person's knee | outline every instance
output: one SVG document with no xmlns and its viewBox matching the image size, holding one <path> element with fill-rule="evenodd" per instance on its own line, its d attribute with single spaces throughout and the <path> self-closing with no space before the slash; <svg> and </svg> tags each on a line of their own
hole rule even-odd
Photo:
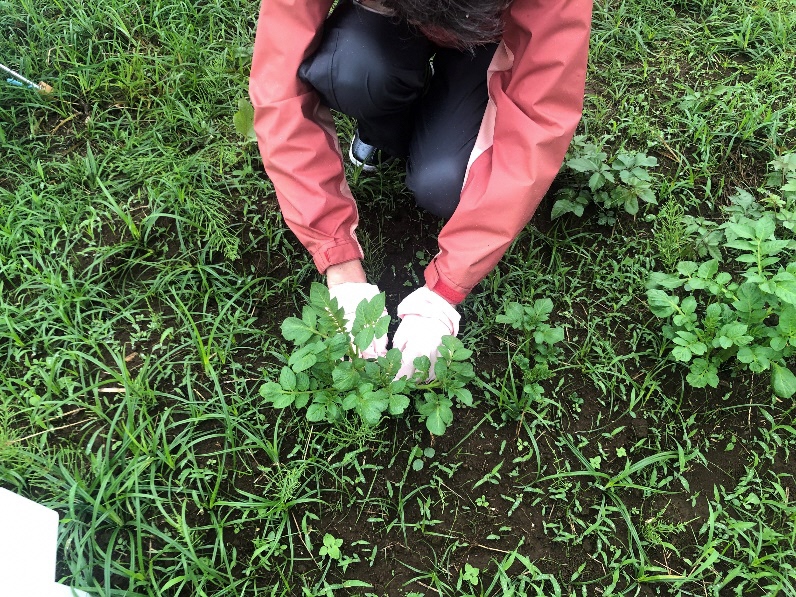
<svg viewBox="0 0 796 597">
<path fill-rule="evenodd" d="M 425 83 L 425 74 L 422 69 L 398 69 L 388 57 L 379 55 L 378 48 L 373 51 L 362 51 L 362 44 L 355 44 L 348 40 L 335 41 L 327 38 L 317 52 L 300 67 L 299 76 L 317 90 L 328 106 L 357 119 L 366 119 L 403 111 L 421 96 Z"/>
<path fill-rule="evenodd" d="M 452 160 L 440 160 L 435 163 L 413 168 L 408 171 L 406 179 L 406 185 L 413 194 L 418 206 L 441 218 L 449 218 L 453 213 L 458 205 L 462 189 L 464 173 L 461 168 L 461 164 Z"/>
<path fill-rule="evenodd" d="M 413 71 L 402 71 L 394 68 L 389 61 L 384 61 L 379 56 L 369 57 L 360 55 L 347 57 L 345 66 L 341 64 L 337 71 L 334 83 L 334 93 L 339 103 L 349 108 L 342 111 L 346 113 L 352 112 L 364 116 L 377 116 L 403 112 L 420 97 L 423 89 L 423 77 Z"/>
</svg>

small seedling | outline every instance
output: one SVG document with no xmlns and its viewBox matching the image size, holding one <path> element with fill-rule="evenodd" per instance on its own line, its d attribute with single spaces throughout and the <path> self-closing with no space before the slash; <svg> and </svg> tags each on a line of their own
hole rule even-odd
<svg viewBox="0 0 796 597">
<path fill-rule="evenodd" d="M 332 534 L 326 533 L 323 539 L 323 544 L 320 548 L 319 553 L 320 557 L 327 556 L 333 560 L 339 560 L 341 557 L 341 552 L 340 548 L 344 540 L 335 538 Z"/>
</svg>

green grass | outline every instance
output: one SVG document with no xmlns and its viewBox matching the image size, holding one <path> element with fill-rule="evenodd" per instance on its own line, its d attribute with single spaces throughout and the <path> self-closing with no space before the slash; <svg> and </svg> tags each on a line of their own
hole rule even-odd
<svg viewBox="0 0 796 597">
<path fill-rule="evenodd" d="M 282 222 L 255 146 L 237 133 L 232 119 L 246 90 L 258 3 L 106 0 L 92 5 L 76 1 L 0 0 L 0 62 L 56 88 L 52 97 L 0 84 L 0 484 L 60 511 L 58 579 L 98 595 L 721 595 L 796 595 L 795 403 L 772 395 L 767 377 L 727 367 L 716 390 L 694 390 L 685 382 L 686 369 L 665 358 L 670 349 L 645 301 L 648 276 L 695 255 L 695 238 L 684 231 L 684 214 L 721 222 L 730 195 L 740 186 L 762 199 L 768 161 L 796 149 L 796 4 L 791 0 L 677 2 L 609 1 L 595 4 L 589 83 L 581 132 L 612 156 L 625 148 L 658 157 L 654 174 L 657 203 L 633 218 L 619 213 L 613 226 L 598 225 L 600 212 L 548 222 L 549 205 L 517 240 L 501 264 L 462 305 L 464 343 L 476 351 L 475 409 L 458 409 L 446 435 L 432 439 L 414 413 L 370 429 L 352 418 L 338 425 L 309 424 L 302 413 L 265 406 L 258 388 L 278 371 L 291 351 L 278 332 L 282 320 L 299 312 L 316 274 L 311 261 Z M 414 211 L 397 167 L 376 178 L 349 171 L 353 191 L 362 205 L 366 268 L 372 279 L 415 282 L 440 224 Z M 533 373 L 516 358 L 528 342 L 495 318 L 511 300 L 527 304 L 544 296 L 554 301 L 553 323 L 566 329 L 559 354 Z M 415 246 L 393 217 L 406 212 L 424 241 Z M 520 401 L 525 383 L 539 383 L 544 391 L 532 401 Z M 339 558 L 321 551 L 326 536 L 341 542 Z M 353 125 L 340 118 L 344 137 Z M 558 186 L 572 183 L 566 171 Z"/>
</svg>

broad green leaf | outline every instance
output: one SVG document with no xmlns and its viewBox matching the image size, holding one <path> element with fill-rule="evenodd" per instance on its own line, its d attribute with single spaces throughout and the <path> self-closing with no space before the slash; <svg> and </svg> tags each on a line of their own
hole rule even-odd
<svg viewBox="0 0 796 597">
<path fill-rule="evenodd" d="M 684 286 L 685 290 L 691 291 L 696 290 L 701 290 L 709 288 L 710 281 L 707 281 L 697 277 L 692 277 L 687 280 Z"/>
<path fill-rule="evenodd" d="M 777 335 L 770 338 L 769 346 L 775 351 L 779 352 L 785 349 L 788 344 L 787 338 Z"/>
<path fill-rule="evenodd" d="M 336 400 L 330 400 L 326 405 L 326 421 L 333 423 L 341 420 L 343 416 L 340 401 Z"/>
<path fill-rule="evenodd" d="M 588 181 L 588 185 L 591 191 L 594 192 L 604 187 L 607 180 L 607 178 L 603 172 L 594 172 L 590 177 Z"/>
<path fill-rule="evenodd" d="M 616 170 L 620 170 L 630 168 L 635 165 L 635 156 L 629 153 L 625 152 L 619 152 L 616 156 L 612 166 Z"/>
<path fill-rule="evenodd" d="M 281 327 L 282 335 L 286 340 L 291 341 L 298 346 L 307 342 L 316 332 L 312 327 L 310 327 L 301 319 L 294 317 L 289 317 L 283 321 Z"/>
<path fill-rule="evenodd" d="M 755 237 L 760 240 L 768 240 L 773 236 L 775 229 L 775 223 L 774 218 L 767 214 L 767 215 L 759 219 L 754 225 Z"/>
<path fill-rule="evenodd" d="M 315 353 L 318 350 L 319 346 L 315 344 L 311 344 L 303 347 L 294 352 L 289 358 L 288 364 L 295 373 L 305 371 L 314 365 L 317 361 L 317 357 Z"/>
<path fill-rule="evenodd" d="M 707 306 L 705 314 L 706 320 L 714 321 L 720 319 L 722 312 L 722 308 L 720 304 L 716 303 L 712 303 Z"/>
<path fill-rule="evenodd" d="M 695 355 L 701 355 L 705 354 L 707 347 L 701 342 L 695 334 L 684 330 L 678 330 L 673 340 L 674 343 L 680 346 L 687 347 L 689 351 Z"/>
<path fill-rule="evenodd" d="M 339 405 L 336 397 L 328 392 L 322 391 L 314 392 L 313 401 L 306 412 L 306 418 L 314 423 L 325 419 L 331 422 L 339 419 Z"/>
<path fill-rule="evenodd" d="M 283 394 L 283 390 L 281 385 L 276 382 L 267 382 L 261 386 L 259 392 L 262 397 L 267 401 L 272 401 Z"/>
<path fill-rule="evenodd" d="M 657 204 L 657 199 L 655 194 L 653 190 L 647 185 L 646 185 L 636 187 L 636 194 L 645 202 L 653 205 Z"/>
<path fill-rule="evenodd" d="M 317 323 L 317 314 L 313 308 L 307 305 L 305 305 L 302 310 L 302 320 L 307 326 L 314 329 Z"/>
<path fill-rule="evenodd" d="M 551 210 L 551 220 L 554 220 L 568 213 L 572 213 L 579 217 L 582 217 L 584 212 L 584 205 L 572 201 L 567 199 L 558 199 L 554 204 Z"/>
<path fill-rule="evenodd" d="M 367 304 L 367 306 L 364 310 L 369 322 L 376 322 L 381 318 L 386 306 L 386 294 L 382 292 L 373 297 Z"/>
<path fill-rule="evenodd" d="M 354 409 L 365 424 L 374 426 L 381 420 L 381 414 L 389 407 L 389 395 L 387 391 L 382 389 L 373 392 L 373 384 L 366 383 L 360 385 L 355 392 L 349 393 L 343 401 L 343 407 L 347 410 Z"/>
<path fill-rule="evenodd" d="M 751 314 L 763 309 L 765 306 L 765 300 L 764 296 L 760 291 L 757 285 L 750 283 L 745 283 L 740 286 L 736 292 L 737 300 L 732 303 L 733 308 L 742 313 Z"/>
<path fill-rule="evenodd" d="M 624 208 L 626 212 L 630 215 L 635 215 L 638 213 L 639 209 L 638 197 L 635 195 L 629 195 L 625 197 L 624 204 Z"/>
<path fill-rule="evenodd" d="M 464 362 L 471 358 L 473 354 L 473 351 L 462 346 L 455 349 L 452 355 L 452 360 L 460 362 Z"/>
<path fill-rule="evenodd" d="M 385 375 L 389 378 L 394 377 L 397 373 L 401 366 L 401 360 L 402 356 L 400 350 L 393 348 L 386 353 L 385 357 L 380 358 L 379 362 Z M 399 390 L 394 387 L 392 391 L 394 391 L 399 393 L 403 391 L 403 386 Z M 406 384 L 405 379 L 401 383 Z M 397 381 L 392 383 L 398 383 Z"/>
<path fill-rule="evenodd" d="M 779 262 L 779 257 L 762 257 L 759 262 L 759 267 L 765 269 Z"/>
<path fill-rule="evenodd" d="M 697 319 L 696 313 L 678 313 L 672 317 L 672 323 L 677 326 L 683 327 L 687 330 L 693 330 L 695 326 L 694 325 Z"/>
<path fill-rule="evenodd" d="M 360 398 L 358 392 L 354 391 L 346 395 L 342 402 L 343 409 L 347 410 L 351 410 L 355 408 L 359 402 Z"/>
<path fill-rule="evenodd" d="M 541 400 L 544 392 L 544 387 L 537 383 L 527 384 L 523 386 L 523 393 L 528 396 L 534 401 Z"/>
<path fill-rule="evenodd" d="M 391 394 L 389 400 L 389 406 L 388 411 L 390 415 L 399 415 L 405 412 L 406 408 L 409 406 L 410 402 L 409 398 L 407 396 L 400 394 Z"/>
<path fill-rule="evenodd" d="M 336 299 L 331 297 L 329 290 L 324 284 L 313 282 L 310 291 L 310 305 L 320 314 L 319 321 L 319 325 L 323 325 L 324 329 L 328 332 L 334 331 L 345 332 L 345 317 L 343 308 L 340 307 Z"/>
<path fill-rule="evenodd" d="M 796 377 L 791 370 L 772 361 L 772 372 L 771 376 L 772 386 L 776 394 L 781 397 L 787 399 L 791 398 L 796 392 Z"/>
<path fill-rule="evenodd" d="M 697 271 L 697 276 L 704 279 L 708 279 L 712 278 L 717 274 L 718 270 L 718 261 L 715 259 L 713 259 L 708 261 L 701 264 L 700 265 Z"/>
<path fill-rule="evenodd" d="M 468 381 L 476 377 L 475 376 L 474 369 L 472 363 L 468 362 L 453 362 L 450 367 L 452 371 L 454 371 L 457 377 L 464 381 Z"/>
<path fill-rule="evenodd" d="M 647 156 L 645 153 L 641 152 L 636 155 L 635 163 L 637 166 L 648 167 L 653 167 L 657 166 L 658 162 L 657 158 L 653 156 Z"/>
<path fill-rule="evenodd" d="M 438 358 L 434 365 L 434 374 L 437 380 L 448 380 L 448 361 L 443 358 Z"/>
<path fill-rule="evenodd" d="M 308 404 L 310 397 L 310 392 L 302 392 L 294 395 L 294 404 L 295 408 L 300 409 L 304 408 Z"/>
<path fill-rule="evenodd" d="M 796 308 L 788 304 L 781 307 L 783 307 L 779 315 L 779 321 L 776 329 L 779 334 L 787 339 L 789 344 L 792 346 L 796 346 Z"/>
<path fill-rule="evenodd" d="M 338 333 L 324 341 L 329 350 L 327 359 L 331 362 L 336 362 L 343 358 L 348 353 L 350 337 L 345 333 Z"/>
<path fill-rule="evenodd" d="M 291 368 L 287 366 L 283 366 L 280 373 L 279 382 L 283 390 L 288 391 L 296 391 L 296 376 L 294 372 Z"/>
<path fill-rule="evenodd" d="M 671 316 L 677 308 L 679 303 L 679 297 L 667 295 L 664 291 L 657 289 L 651 289 L 647 291 L 648 304 L 652 313 L 657 316 L 663 318 Z"/>
<path fill-rule="evenodd" d="M 691 261 L 680 261 L 677 266 L 677 270 L 679 274 L 685 277 L 689 277 L 698 270 L 698 263 Z"/>
<path fill-rule="evenodd" d="M 635 198 L 635 194 L 628 188 L 624 186 L 618 186 L 610 191 L 610 202 L 604 207 L 611 208 L 621 206 L 623 206 L 628 199 L 632 197 Z"/>
<path fill-rule="evenodd" d="M 549 320 L 549 315 L 553 312 L 554 306 L 552 300 L 548 298 L 543 298 L 534 300 L 533 309 L 537 322 L 543 322 Z"/>
<path fill-rule="evenodd" d="M 375 328 L 375 338 L 380 338 L 384 336 L 388 333 L 389 326 L 391 319 L 389 315 L 385 315 L 377 321 Z"/>
<path fill-rule="evenodd" d="M 740 348 L 736 356 L 739 361 L 748 365 L 750 371 L 757 373 L 767 370 L 771 367 L 771 358 L 776 356 L 775 352 L 769 347 L 756 345 L 744 346 Z"/>
<path fill-rule="evenodd" d="M 309 389 L 311 383 L 309 375 L 305 372 L 297 372 L 296 375 L 296 391 L 305 391 Z"/>
<path fill-rule="evenodd" d="M 310 304 L 322 310 L 331 306 L 332 300 L 334 300 L 336 306 L 337 302 L 336 299 L 332 299 L 330 293 L 328 288 L 326 285 L 316 282 L 311 283 L 310 296 Z"/>
<path fill-rule="evenodd" d="M 440 396 L 428 391 L 425 395 L 425 401 L 417 408 L 421 415 L 426 416 L 426 428 L 433 434 L 438 435 L 442 435 L 453 420 L 453 414 L 451 409 L 452 401 L 445 397 Z"/>
<path fill-rule="evenodd" d="M 717 336 L 713 341 L 713 346 L 727 349 L 734 345 L 738 347 L 748 345 L 754 338 L 746 334 L 748 328 L 745 324 L 738 322 L 733 322 L 723 325 Z"/>
<path fill-rule="evenodd" d="M 778 240 L 769 240 L 761 243 L 760 251 L 764 254 L 770 256 L 776 255 L 789 246 L 791 242 L 787 240 Z M 778 261 L 778 259 L 774 259 L 771 263 Z"/>
<path fill-rule="evenodd" d="M 359 372 L 355 369 L 351 361 L 345 361 L 339 363 L 332 372 L 333 384 L 334 388 L 342 392 L 348 391 L 356 387 L 360 380 Z"/>
<path fill-rule="evenodd" d="M 691 295 L 686 295 L 683 299 L 680 306 L 682 311 L 687 314 L 692 314 L 696 312 L 697 306 L 697 302 L 695 298 Z"/>
<path fill-rule="evenodd" d="M 690 372 L 686 377 L 687 382 L 692 386 L 698 388 L 704 388 L 707 384 L 716 389 L 719 382 L 717 368 L 707 360 L 702 358 L 697 358 L 690 364 Z"/>
<path fill-rule="evenodd" d="M 753 253 L 745 253 L 736 257 L 735 260 L 742 263 L 756 264 L 758 260 L 757 254 Z"/>
<path fill-rule="evenodd" d="M 551 346 L 563 340 L 565 336 L 564 328 L 560 327 L 549 327 L 543 331 L 542 338 L 543 342 Z"/>
<path fill-rule="evenodd" d="M 413 365 L 416 370 L 412 378 L 417 381 L 422 382 L 429 378 L 429 372 L 432 365 L 428 356 L 419 356 L 414 359 Z"/>
<path fill-rule="evenodd" d="M 398 394 L 403 393 L 406 389 L 408 385 L 406 378 L 402 378 L 400 379 L 394 380 L 390 383 L 389 390 L 390 392 Z"/>
<path fill-rule="evenodd" d="M 389 405 L 389 396 L 386 390 L 382 390 L 367 392 L 361 398 L 357 410 L 364 423 L 373 426 L 378 424 L 384 411 L 388 409 Z"/>
<path fill-rule="evenodd" d="M 525 313 L 524 307 L 519 302 L 512 302 L 504 307 L 505 314 L 497 314 L 496 319 L 497 323 L 509 324 L 516 329 L 521 329 Z"/>
<path fill-rule="evenodd" d="M 453 393 L 459 402 L 469 407 L 473 407 L 473 402 L 472 393 L 468 389 L 464 388 L 459 388 L 453 391 Z"/>
<path fill-rule="evenodd" d="M 651 272 L 647 286 L 649 289 L 656 289 L 658 286 L 669 289 L 675 289 L 681 287 L 685 283 L 683 279 L 676 275 L 659 272 Z"/>
<path fill-rule="evenodd" d="M 254 109 L 251 103 L 245 98 L 238 99 L 238 110 L 233 116 L 233 123 L 236 131 L 245 138 L 246 142 L 253 142 L 257 140 L 254 125 Z"/>
<path fill-rule="evenodd" d="M 733 240 L 736 238 L 748 239 L 750 240 L 755 238 L 755 231 L 754 227 L 740 222 L 727 222 L 722 226 L 724 227 L 729 240 Z"/>
<path fill-rule="evenodd" d="M 291 393 L 283 393 L 275 398 L 273 401 L 274 408 L 281 409 L 291 406 L 294 402 L 296 395 Z"/>
<path fill-rule="evenodd" d="M 455 361 L 465 361 L 472 357 L 473 351 L 464 347 L 463 342 L 454 336 L 445 336 L 441 339 L 443 344 L 451 353 L 451 359 Z"/>
<path fill-rule="evenodd" d="M 774 292 L 779 299 L 788 304 L 796 306 L 796 276 L 786 271 L 782 271 L 775 275 L 772 280 L 775 284 L 775 288 Z"/>
<path fill-rule="evenodd" d="M 324 403 L 318 402 L 313 402 L 308 408 L 306 412 L 306 419 L 312 422 L 320 422 L 326 418 L 326 407 Z"/>
<path fill-rule="evenodd" d="M 692 356 L 692 353 L 687 346 L 675 346 L 672 350 L 672 356 L 677 360 L 681 362 L 689 362 Z"/>
<path fill-rule="evenodd" d="M 361 329 L 356 333 L 354 341 L 355 346 L 361 351 L 364 351 L 373 342 L 375 335 L 375 329 L 372 327 L 366 327 Z"/>
<path fill-rule="evenodd" d="M 580 157 L 568 160 L 567 159 L 566 165 L 573 170 L 580 173 L 585 173 L 597 171 L 600 169 L 600 161 L 597 160 L 590 157 Z"/>
</svg>

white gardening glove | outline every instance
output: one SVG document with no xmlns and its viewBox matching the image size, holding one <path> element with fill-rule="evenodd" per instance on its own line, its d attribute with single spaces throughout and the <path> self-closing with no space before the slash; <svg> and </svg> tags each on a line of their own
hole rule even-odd
<svg viewBox="0 0 796 597">
<path fill-rule="evenodd" d="M 425 286 L 411 293 L 398 306 L 397 315 L 402 320 L 393 338 L 393 347 L 402 351 L 402 365 L 395 378 L 410 377 L 416 372 L 413 362 L 416 357 L 427 356 L 431 362 L 429 373 L 431 380 L 435 379 L 434 366 L 439 355 L 438 348 L 441 344 L 442 337 L 448 335 L 457 336 L 460 315 L 449 302 Z"/>
<path fill-rule="evenodd" d="M 331 297 L 337 299 L 338 306 L 343 308 L 345 315 L 347 331 L 351 334 L 357 307 L 364 299 L 371 300 L 380 293 L 379 288 L 374 284 L 355 282 L 346 282 L 332 286 L 329 290 Z M 373 342 L 360 354 L 361 358 L 375 358 L 386 355 L 387 349 L 387 334 L 379 338 L 374 338 Z M 386 308 L 383 314 L 387 315 Z"/>
</svg>

